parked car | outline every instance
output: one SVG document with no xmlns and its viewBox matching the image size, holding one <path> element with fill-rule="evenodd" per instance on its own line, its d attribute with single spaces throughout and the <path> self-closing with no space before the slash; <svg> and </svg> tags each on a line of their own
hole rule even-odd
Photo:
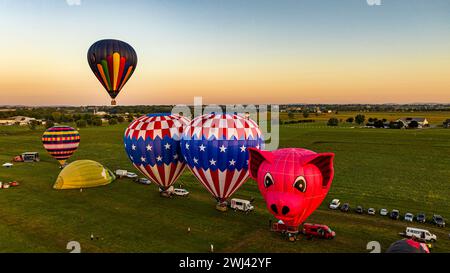
<svg viewBox="0 0 450 273">
<path fill-rule="evenodd" d="M 413 222 L 414 218 L 414 215 L 411 213 L 406 213 L 404 216 L 404 220 L 409 222 Z"/>
<path fill-rule="evenodd" d="M 364 210 L 362 206 L 357 206 L 357 209 L 356 207 L 355 212 L 359 214 L 363 214 L 364 212 Z"/>
<path fill-rule="evenodd" d="M 336 235 L 336 233 L 329 228 L 329 227 L 325 225 L 317 224 L 305 223 L 303 226 L 303 234 L 310 237 L 315 237 L 327 239 L 333 239 Z"/>
<path fill-rule="evenodd" d="M 129 178 L 133 179 L 138 177 L 138 175 L 134 173 L 130 172 L 127 172 L 127 175 L 125 175 Z"/>
<path fill-rule="evenodd" d="M 242 199 L 234 198 L 231 201 L 230 207 L 235 210 L 245 211 L 246 212 L 254 210 L 254 206 L 252 205 L 250 201 Z"/>
<path fill-rule="evenodd" d="M 135 180 L 137 183 L 146 185 L 150 185 L 152 182 L 149 180 L 145 178 L 139 178 Z"/>
<path fill-rule="evenodd" d="M 187 189 L 176 188 L 173 190 L 173 194 L 179 196 L 187 196 L 189 195 L 189 191 L 185 190 Z"/>
<path fill-rule="evenodd" d="M 119 178 L 126 177 L 128 173 L 127 170 L 121 170 L 119 169 L 115 171 L 115 175 Z"/>
<path fill-rule="evenodd" d="M 398 220 L 400 217 L 400 212 L 397 210 L 395 209 L 391 211 L 390 216 L 391 219 Z"/>
<path fill-rule="evenodd" d="M 369 208 L 367 211 L 368 214 L 371 215 L 375 215 L 376 214 L 376 210 L 373 208 Z"/>
<path fill-rule="evenodd" d="M 406 236 L 411 238 L 415 238 L 422 241 L 426 242 L 430 241 L 433 242 L 437 240 L 437 236 L 428 231 L 428 230 L 411 227 L 407 227 L 406 230 L 405 234 Z"/>
<path fill-rule="evenodd" d="M 383 208 L 381 209 L 380 210 L 380 215 L 385 216 L 386 216 L 390 213 L 389 212 L 387 209 Z"/>
<path fill-rule="evenodd" d="M 419 213 L 418 215 L 417 213 L 416 220 L 417 222 L 421 223 L 425 223 L 426 221 L 426 215 L 423 213 Z"/>
<path fill-rule="evenodd" d="M 445 227 L 445 221 L 443 217 L 439 215 L 433 215 L 433 217 L 431 223 L 437 225 L 439 227 Z"/>
<path fill-rule="evenodd" d="M 333 199 L 329 205 L 329 208 L 335 210 L 339 208 L 340 206 L 340 200 L 338 199 Z"/>
<path fill-rule="evenodd" d="M 340 210 L 343 212 L 348 212 L 350 210 L 350 206 L 349 203 L 345 203 L 341 206 Z"/>
</svg>

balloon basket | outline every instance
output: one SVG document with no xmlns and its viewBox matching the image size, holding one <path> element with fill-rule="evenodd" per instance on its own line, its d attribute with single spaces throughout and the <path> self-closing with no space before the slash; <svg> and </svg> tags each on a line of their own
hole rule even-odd
<svg viewBox="0 0 450 273">
<path fill-rule="evenodd" d="M 221 212 L 225 212 L 229 209 L 228 208 L 226 203 L 218 203 L 216 206 L 216 210 L 220 211 Z"/>
<path fill-rule="evenodd" d="M 111 106 L 116 106 L 117 104 L 118 103 L 114 100 L 111 101 Z"/>
<path fill-rule="evenodd" d="M 172 194 L 168 191 L 161 191 L 160 193 L 160 197 L 165 198 L 172 198 Z"/>
</svg>

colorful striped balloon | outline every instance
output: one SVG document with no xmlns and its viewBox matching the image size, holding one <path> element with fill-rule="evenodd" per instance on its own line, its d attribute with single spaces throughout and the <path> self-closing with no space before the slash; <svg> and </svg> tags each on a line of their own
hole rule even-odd
<svg viewBox="0 0 450 273">
<path fill-rule="evenodd" d="M 80 135 L 78 131 L 71 127 L 67 126 L 56 126 L 48 129 L 42 136 L 42 140 L 44 147 L 51 156 L 57 160 L 58 160 L 61 166 L 64 166 L 66 161 L 70 158 L 77 149 L 79 145 L 80 141 Z"/>
<path fill-rule="evenodd" d="M 133 47 L 123 41 L 107 39 L 109 40 L 102 40 L 95 43 L 89 49 L 87 58 L 92 71 L 111 97 L 112 101 L 112 106 L 116 104 L 115 99 L 118 95 L 124 86 L 131 77 L 137 65 L 137 55 Z"/>
</svg>

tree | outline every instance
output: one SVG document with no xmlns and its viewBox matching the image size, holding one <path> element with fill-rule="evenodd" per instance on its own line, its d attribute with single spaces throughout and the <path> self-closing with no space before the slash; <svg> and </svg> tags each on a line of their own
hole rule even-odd
<svg viewBox="0 0 450 273">
<path fill-rule="evenodd" d="M 350 118 L 347 118 L 346 122 L 349 123 L 353 123 L 354 122 L 354 118 L 352 117 L 348 117 Z"/>
<path fill-rule="evenodd" d="M 110 118 L 112 119 L 108 119 L 110 120 L 108 121 L 110 125 L 117 125 L 118 124 L 118 120 L 115 118 Z"/>
<path fill-rule="evenodd" d="M 403 128 L 403 123 L 400 121 L 396 122 L 392 121 L 389 124 L 389 128 L 392 129 L 399 129 Z"/>
<path fill-rule="evenodd" d="M 327 125 L 330 126 L 338 126 L 339 122 L 340 121 L 336 118 L 330 118 L 328 121 Z"/>
<path fill-rule="evenodd" d="M 102 126 L 103 123 L 101 119 L 99 118 L 95 118 L 92 122 L 93 125 L 96 126 Z"/>
<path fill-rule="evenodd" d="M 447 120 L 443 122 L 443 124 L 444 128 L 450 128 L 450 119 L 447 119 Z"/>
<path fill-rule="evenodd" d="M 358 114 L 355 118 L 355 122 L 360 125 L 364 123 L 365 121 L 365 116 L 361 114 Z"/>
<path fill-rule="evenodd" d="M 48 129 L 55 126 L 54 122 L 50 120 L 47 120 L 45 124 L 46 129 Z"/>
<path fill-rule="evenodd" d="M 119 123 L 121 123 L 125 122 L 125 118 L 122 116 L 118 116 L 117 120 L 118 120 Z"/>
<path fill-rule="evenodd" d="M 53 121 L 58 122 L 60 122 L 62 117 L 62 114 L 59 112 L 54 112 L 53 111 L 52 116 Z"/>
<path fill-rule="evenodd" d="M 305 109 L 303 112 L 303 116 L 304 118 L 308 118 L 309 116 L 309 111 Z"/>
<path fill-rule="evenodd" d="M 288 117 L 289 119 L 293 119 L 295 116 L 295 114 L 291 111 L 288 112 Z"/>
<path fill-rule="evenodd" d="M 128 117 L 128 122 L 132 122 L 134 120 L 134 116 L 131 114 L 129 114 Z"/>
<path fill-rule="evenodd" d="M 36 130 L 37 125 L 39 125 L 38 121 L 34 120 L 31 120 L 29 124 L 30 131 L 31 130 Z"/>
<path fill-rule="evenodd" d="M 87 125 L 87 121 L 82 119 L 81 119 L 77 121 L 76 120 L 76 124 L 78 128 L 85 128 Z"/>
<path fill-rule="evenodd" d="M 377 120 L 379 119 L 375 120 L 374 125 L 375 128 L 384 128 L 384 122 L 381 120 Z"/>
<path fill-rule="evenodd" d="M 415 120 L 411 121 L 408 125 L 408 128 L 413 129 L 415 129 L 419 127 L 419 123 L 416 121 Z"/>
</svg>

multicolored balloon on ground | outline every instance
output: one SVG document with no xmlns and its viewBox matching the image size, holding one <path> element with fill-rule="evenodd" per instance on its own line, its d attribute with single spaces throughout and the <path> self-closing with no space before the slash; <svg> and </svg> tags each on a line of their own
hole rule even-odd
<svg viewBox="0 0 450 273">
<path fill-rule="evenodd" d="M 133 74 L 136 68 L 138 59 L 135 51 L 132 46 L 122 41 L 109 39 L 99 41 L 93 44 L 90 48 L 87 56 L 89 64 L 93 72 L 110 96 L 112 100 L 111 104 L 115 106 L 116 102 L 115 99 L 118 95 L 124 86 Z"/>
<path fill-rule="evenodd" d="M 183 133 L 181 145 L 182 153 L 185 157 L 188 166 L 192 172 L 203 185 L 216 199 L 219 203 L 216 209 L 225 210 L 224 202 L 246 181 L 249 175 L 248 170 L 249 148 L 262 148 L 264 142 L 262 134 L 257 124 L 253 120 L 242 117 L 236 114 L 216 114 L 212 113 L 194 119 Z"/>
<path fill-rule="evenodd" d="M 62 168 L 68 159 L 72 156 L 77 149 L 79 145 L 80 141 L 80 135 L 78 131 L 71 127 L 67 126 L 56 126 L 48 129 L 42 136 L 42 140 L 44 147 L 50 155 L 54 158 L 59 161 Z"/>
<path fill-rule="evenodd" d="M 268 210 L 279 220 L 283 221 L 285 225 L 296 228 L 306 220 L 319 206 L 326 196 L 330 188 L 334 175 L 333 161 L 334 157 L 334 153 L 325 153 L 319 154 L 305 149 L 297 148 L 289 148 L 287 149 L 282 149 L 271 152 L 254 149 L 250 149 L 250 173 L 253 179 L 257 180 L 259 189 L 265 200 Z"/>
<path fill-rule="evenodd" d="M 143 116 L 132 122 L 126 130 L 124 137 L 125 149 L 134 166 L 144 175 L 159 186 L 164 192 L 172 186 L 183 172 L 186 165 L 180 149 L 180 142 L 182 133 L 185 127 L 189 124 L 190 120 L 182 116 L 174 114 L 151 114 Z"/>
</svg>

